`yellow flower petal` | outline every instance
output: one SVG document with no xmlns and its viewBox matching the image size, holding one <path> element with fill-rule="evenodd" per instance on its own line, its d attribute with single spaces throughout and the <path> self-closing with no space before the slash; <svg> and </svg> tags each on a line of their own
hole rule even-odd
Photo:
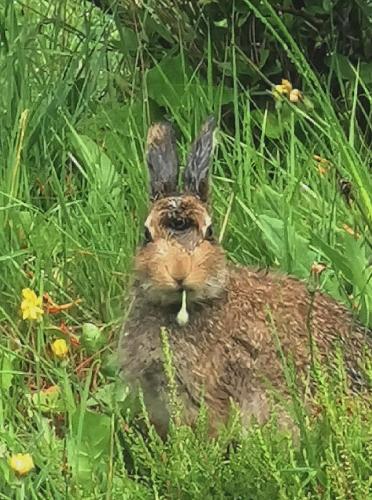
<svg viewBox="0 0 372 500">
<path fill-rule="evenodd" d="M 66 341 L 63 339 L 57 339 L 52 343 L 51 348 L 56 357 L 63 358 L 67 357 L 68 351 L 68 347 Z"/>
<path fill-rule="evenodd" d="M 302 98 L 302 96 L 301 92 L 297 89 L 294 89 L 290 91 L 289 97 L 290 101 L 295 103 L 299 102 Z"/>
<path fill-rule="evenodd" d="M 292 90 L 292 85 L 288 80 L 284 79 L 282 79 L 281 84 L 275 85 L 274 90 L 281 95 L 285 94 L 288 95 L 289 95 Z"/>
<path fill-rule="evenodd" d="M 12 469 L 19 475 L 25 475 L 31 471 L 34 467 L 33 457 L 29 454 L 23 454 L 19 453 L 11 456 L 9 460 L 9 464 Z"/>
<path fill-rule="evenodd" d="M 35 308 L 30 308 L 29 312 L 29 316 L 31 320 L 36 320 L 37 318 L 37 316 Z"/>
<path fill-rule="evenodd" d="M 22 290 L 23 299 L 21 303 L 22 318 L 25 320 L 40 320 L 44 312 L 42 308 L 42 297 L 37 297 L 34 291 L 28 288 Z"/>
<path fill-rule="evenodd" d="M 283 88 L 285 93 L 289 94 L 292 90 L 292 85 L 290 81 L 286 79 L 282 79 L 281 81 L 281 85 Z"/>
<path fill-rule="evenodd" d="M 322 174 L 322 176 L 327 174 L 328 170 L 327 168 L 323 167 L 320 165 L 318 167 L 318 171 L 321 176 Z"/>
<path fill-rule="evenodd" d="M 286 94 L 287 92 L 286 88 L 282 85 L 275 85 L 274 89 L 275 91 L 276 92 L 281 95 Z"/>
<path fill-rule="evenodd" d="M 35 301 L 37 298 L 36 293 L 32 290 L 30 288 L 26 288 L 22 290 L 22 295 L 24 298 L 25 299 L 31 301 Z"/>
</svg>

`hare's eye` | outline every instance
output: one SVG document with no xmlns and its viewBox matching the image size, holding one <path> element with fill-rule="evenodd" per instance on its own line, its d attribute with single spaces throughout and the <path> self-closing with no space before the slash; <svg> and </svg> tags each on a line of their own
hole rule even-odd
<svg viewBox="0 0 372 500">
<path fill-rule="evenodd" d="M 146 244 L 152 241 L 152 237 L 150 232 L 148 228 L 145 225 L 144 232 L 144 244 Z"/>
<path fill-rule="evenodd" d="M 206 228 L 205 237 L 206 240 L 213 240 L 213 236 L 214 237 L 212 225 L 211 225 Z"/>
</svg>

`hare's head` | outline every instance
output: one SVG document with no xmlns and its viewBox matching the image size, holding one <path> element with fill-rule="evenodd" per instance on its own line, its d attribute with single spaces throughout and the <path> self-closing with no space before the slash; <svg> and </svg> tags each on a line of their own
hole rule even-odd
<svg viewBox="0 0 372 500">
<path fill-rule="evenodd" d="M 154 124 L 148 132 L 147 145 L 147 159 L 150 177 L 150 191 L 152 206 L 144 226 L 144 242 L 136 256 L 136 270 L 141 286 L 146 292 L 150 301 L 158 302 L 164 304 L 179 303 L 183 290 L 187 293 L 188 301 L 202 301 L 219 297 L 224 289 L 226 278 L 226 265 L 223 251 L 213 237 L 212 220 L 207 208 L 208 194 L 208 174 L 213 145 L 214 119 L 210 118 L 203 126 L 199 136 L 192 146 L 184 173 L 184 187 L 182 192 L 177 191 L 178 163 L 174 136 L 171 126 L 165 123 Z"/>
</svg>

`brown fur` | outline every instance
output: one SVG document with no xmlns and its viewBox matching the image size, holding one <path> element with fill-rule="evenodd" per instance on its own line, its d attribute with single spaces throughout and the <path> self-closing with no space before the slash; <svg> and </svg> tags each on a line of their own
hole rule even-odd
<svg viewBox="0 0 372 500">
<path fill-rule="evenodd" d="M 162 124 L 158 123 L 160 124 L 155 124 L 150 128 L 149 129 L 147 139 L 147 145 L 153 147 L 158 147 L 163 148 L 166 144 L 167 136 L 168 132 L 167 127 L 166 127 Z"/>
<path fill-rule="evenodd" d="M 174 166 L 175 151 L 171 147 L 169 128 L 165 137 L 168 146 L 165 150 L 153 145 L 161 140 L 156 127 L 149 133 L 150 141 L 153 204 L 145 225 L 149 240 L 138 250 L 135 261 L 136 276 L 133 288 L 133 305 L 125 325 L 120 343 L 120 360 L 124 380 L 133 390 L 142 389 L 151 420 L 161 435 L 167 435 L 169 416 L 166 376 L 164 372 L 160 333 L 163 326 L 167 329 L 174 363 L 178 393 L 184 404 L 184 421 L 192 425 L 198 413 L 202 394 L 209 410 L 212 432 L 227 419 L 232 401 L 240 407 L 243 420 L 248 424 L 253 419 L 263 423 L 268 419 L 273 405 L 269 390 L 276 389 L 285 397 L 288 393 L 275 338 L 275 332 L 285 355 L 292 358 L 304 388 L 309 377 L 312 354 L 311 338 L 325 366 L 333 367 L 335 349 L 339 344 L 343 347 L 350 388 L 361 391 L 366 382 L 360 364 L 366 344 L 370 341 L 370 330 L 355 324 L 349 312 L 331 298 L 320 293 L 312 295 L 301 281 L 273 272 L 263 275 L 250 269 L 227 264 L 223 251 L 211 235 L 211 219 L 205 203 L 207 157 L 211 150 L 212 121 L 209 121 L 193 149 L 186 178 L 194 192 L 181 195 L 165 194 L 168 180 L 175 177 Z M 182 289 L 187 291 L 188 324 L 182 327 L 177 324 L 176 317 L 181 305 Z M 283 410 L 281 416 L 283 425 L 291 421 Z"/>
<path fill-rule="evenodd" d="M 157 239 L 138 251 L 136 262 L 138 281 L 134 287 L 135 302 L 125 326 L 121 344 L 121 363 L 125 381 L 142 387 L 152 421 L 161 435 L 166 432 L 168 421 L 166 386 L 160 337 L 161 327 L 168 329 L 179 392 L 185 406 L 185 422 L 192 423 L 197 415 L 201 394 L 205 389 L 205 400 L 212 418 L 212 428 L 227 419 L 231 400 L 241 407 L 243 418 L 248 421 L 253 417 L 262 423 L 267 419 L 271 408 L 267 383 L 287 394 L 284 378 L 273 336 L 273 328 L 277 332 L 284 354 L 292 356 L 298 373 L 306 377 L 309 373 L 310 359 L 308 320 L 310 315 L 310 332 L 324 362 L 331 363 L 331 355 L 338 340 L 343 345 L 347 363 L 355 375 L 360 369 L 358 365 L 366 342 L 363 328 L 355 326 L 348 311 L 329 297 L 317 293 L 313 302 L 305 285 L 298 280 L 275 273 L 269 273 L 264 276 L 249 269 L 226 265 L 222 250 L 214 243 L 203 241 L 190 252 L 168 234 L 161 224 L 163 210 L 169 201 L 161 200 L 154 205 L 151 215 L 153 233 Z M 190 320 L 188 325 L 182 328 L 176 324 L 176 315 L 181 303 L 181 293 L 173 277 L 178 278 L 177 273 L 185 278 L 184 286 L 189 286 L 192 303 L 188 305 Z M 194 214 L 200 228 L 208 214 L 201 204 Z M 207 284 L 214 276 L 216 283 L 212 294 Z M 200 203 L 194 198 L 194 206 Z"/>
</svg>

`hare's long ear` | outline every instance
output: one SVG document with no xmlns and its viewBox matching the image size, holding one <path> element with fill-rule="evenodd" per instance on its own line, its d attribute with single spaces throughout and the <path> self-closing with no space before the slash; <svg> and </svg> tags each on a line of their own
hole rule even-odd
<svg viewBox="0 0 372 500">
<path fill-rule="evenodd" d="M 176 147 L 176 143 L 173 129 L 171 125 L 167 123 L 155 123 L 149 128 L 147 139 L 147 161 L 150 177 L 150 194 L 152 199 L 156 199 L 165 196 L 169 195 L 175 192 L 177 188 L 178 161 Z"/>
<path fill-rule="evenodd" d="M 215 119 L 211 115 L 204 124 L 197 139 L 193 143 L 184 174 L 184 190 L 196 195 L 203 201 L 207 201 L 208 197 L 209 184 L 208 179 L 210 161 L 213 151 L 213 136 L 216 125 Z"/>
</svg>

